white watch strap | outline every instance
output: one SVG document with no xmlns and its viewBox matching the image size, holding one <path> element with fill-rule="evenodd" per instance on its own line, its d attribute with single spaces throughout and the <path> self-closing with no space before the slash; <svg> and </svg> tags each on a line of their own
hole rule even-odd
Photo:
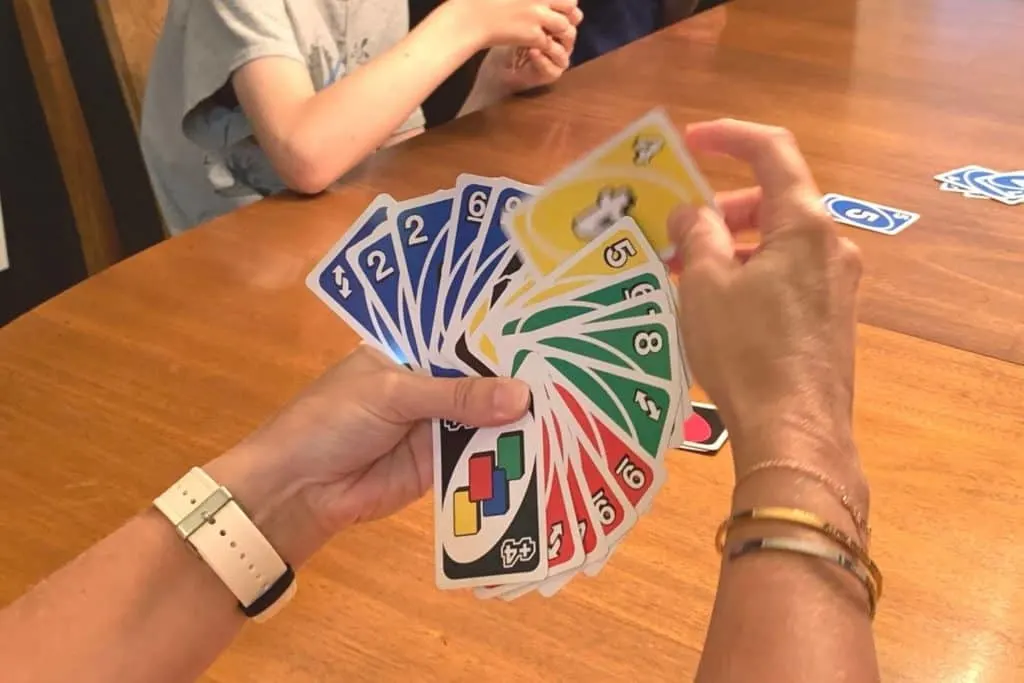
<svg viewBox="0 0 1024 683">
<path fill-rule="evenodd" d="M 267 540 L 233 499 L 227 489 L 221 487 L 201 469 L 195 467 L 154 501 L 155 506 L 164 514 L 237 598 L 244 607 L 248 607 L 267 592 L 289 569 Z M 294 594 L 294 581 L 289 590 L 278 599 L 278 609 Z"/>
</svg>

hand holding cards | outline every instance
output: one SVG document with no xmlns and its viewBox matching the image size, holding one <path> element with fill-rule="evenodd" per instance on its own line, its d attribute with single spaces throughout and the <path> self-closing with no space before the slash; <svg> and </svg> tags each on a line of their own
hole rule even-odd
<svg viewBox="0 0 1024 683">
<path fill-rule="evenodd" d="M 436 574 L 440 587 L 479 587 L 478 596 L 513 598 L 535 589 L 545 596 L 554 594 L 578 571 L 594 575 L 650 505 L 665 480 L 664 452 L 684 440 L 682 425 L 691 414 L 685 358 L 677 329 L 675 293 L 660 258 L 672 255 L 665 224 L 670 210 L 680 202 L 700 206 L 712 203 L 710 193 L 664 114 L 650 113 L 541 189 L 507 179 L 460 175 L 455 188 L 403 202 L 379 196 L 310 275 L 308 286 L 362 336 L 411 369 L 442 377 L 503 375 L 526 381 L 534 401 L 527 415 L 512 425 L 484 428 L 434 421 Z"/>
</svg>

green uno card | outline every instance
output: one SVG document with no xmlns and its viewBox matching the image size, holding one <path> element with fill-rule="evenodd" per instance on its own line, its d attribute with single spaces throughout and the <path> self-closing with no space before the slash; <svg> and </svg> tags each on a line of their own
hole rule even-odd
<svg viewBox="0 0 1024 683">
<path fill-rule="evenodd" d="M 677 395 L 657 380 L 645 381 L 632 373 L 582 367 L 572 360 L 553 353 L 544 353 L 545 359 L 551 368 L 559 374 L 593 405 L 595 409 L 633 438 L 647 454 L 654 458 L 660 458 L 666 444 L 668 434 L 674 426 L 672 420 L 677 409 L 676 400 Z"/>
<path fill-rule="evenodd" d="M 508 321 L 503 327 L 502 335 L 529 333 L 550 325 L 558 323 L 639 297 L 664 290 L 664 285 L 655 270 L 645 267 L 642 272 L 583 293 L 573 293 L 568 297 L 563 297 L 547 305 L 542 304 L 538 309 L 516 319 Z"/>
</svg>

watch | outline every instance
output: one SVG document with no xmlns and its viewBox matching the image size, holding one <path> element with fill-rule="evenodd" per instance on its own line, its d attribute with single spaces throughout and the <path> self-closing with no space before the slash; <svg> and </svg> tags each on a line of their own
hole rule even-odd
<svg viewBox="0 0 1024 683">
<path fill-rule="evenodd" d="M 266 621 L 279 611 L 293 596 L 296 590 L 294 571 L 278 554 L 225 487 L 221 486 L 200 468 L 193 468 L 155 500 L 154 505 L 176 528 L 178 533 L 210 567 L 238 600 L 243 613 L 259 622 Z"/>
</svg>

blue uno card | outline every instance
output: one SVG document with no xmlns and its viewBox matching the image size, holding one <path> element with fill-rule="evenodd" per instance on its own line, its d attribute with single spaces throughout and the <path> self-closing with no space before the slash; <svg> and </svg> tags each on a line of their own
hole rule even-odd
<svg viewBox="0 0 1024 683">
<path fill-rule="evenodd" d="M 402 270 L 403 287 L 406 291 L 406 314 L 409 319 L 424 361 L 436 347 L 437 339 L 435 324 L 438 301 L 441 291 L 441 280 L 448 234 L 447 226 L 452 213 L 454 192 L 445 190 L 397 204 L 395 222 L 398 229 L 397 238 L 404 266 Z"/>
<path fill-rule="evenodd" d="M 482 229 L 482 222 L 492 198 L 493 190 L 490 179 L 472 175 L 460 175 L 457 181 L 455 215 L 449 225 L 443 279 L 446 288 L 441 297 L 437 312 L 438 342 L 441 347 L 453 322 L 460 294 L 469 273 L 474 249 Z M 457 325 L 462 320 L 454 320 Z"/>
<path fill-rule="evenodd" d="M 980 196 L 992 199 L 1008 205 L 1014 205 L 1024 203 L 1024 174 L 1019 174 L 1019 179 L 1022 185 L 1017 185 L 1017 174 L 1012 173 L 1006 174 L 978 165 L 969 165 L 937 175 L 935 179 L 942 181 L 946 185 L 951 185 L 960 189 L 964 194 L 974 197 Z"/>
<path fill-rule="evenodd" d="M 468 315 L 481 293 L 488 290 L 492 277 L 499 266 L 505 262 L 504 256 L 509 246 L 508 238 L 503 227 L 505 217 L 517 208 L 523 200 L 532 197 L 539 188 L 509 180 L 503 179 L 504 187 L 496 188 L 496 194 L 484 219 L 485 232 L 478 249 L 473 267 L 472 278 L 468 285 L 464 287 L 464 294 L 457 309 L 462 317 Z"/>
<path fill-rule="evenodd" d="M 828 194 L 823 199 L 825 207 L 835 222 L 888 235 L 895 235 L 921 218 L 919 214 L 886 206 L 876 203 L 837 194 Z"/>
<path fill-rule="evenodd" d="M 350 259 L 352 250 L 374 234 L 388 220 L 389 212 L 393 210 L 394 200 L 386 195 L 379 195 L 367 208 L 353 224 L 344 236 L 312 271 L 305 282 L 309 288 L 364 339 L 373 343 L 398 362 L 404 364 L 408 360 L 403 347 L 372 308 L 363 285 L 355 275 Z"/>
<path fill-rule="evenodd" d="M 994 187 L 1006 192 L 1019 195 L 1024 195 L 1024 170 L 1018 170 L 1012 172 L 998 173 L 988 179 L 989 183 Z"/>
<path fill-rule="evenodd" d="M 379 321 L 379 326 L 387 330 L 394 343 L 390 345 L 397 360 L 423 367 L 418 348 L 412 338 L 412 330 L 408 328 L 409 322 L 403 314 L 404 298 L 401 283 L 401 272 L 402 264 L 399 260 L 394 224 L 390 221 L 384 221 L 371 236 L 352 248 L 349 258 L 352 272 L 359 281 L 365 294 L 371 314 Z"/>
</svg>

